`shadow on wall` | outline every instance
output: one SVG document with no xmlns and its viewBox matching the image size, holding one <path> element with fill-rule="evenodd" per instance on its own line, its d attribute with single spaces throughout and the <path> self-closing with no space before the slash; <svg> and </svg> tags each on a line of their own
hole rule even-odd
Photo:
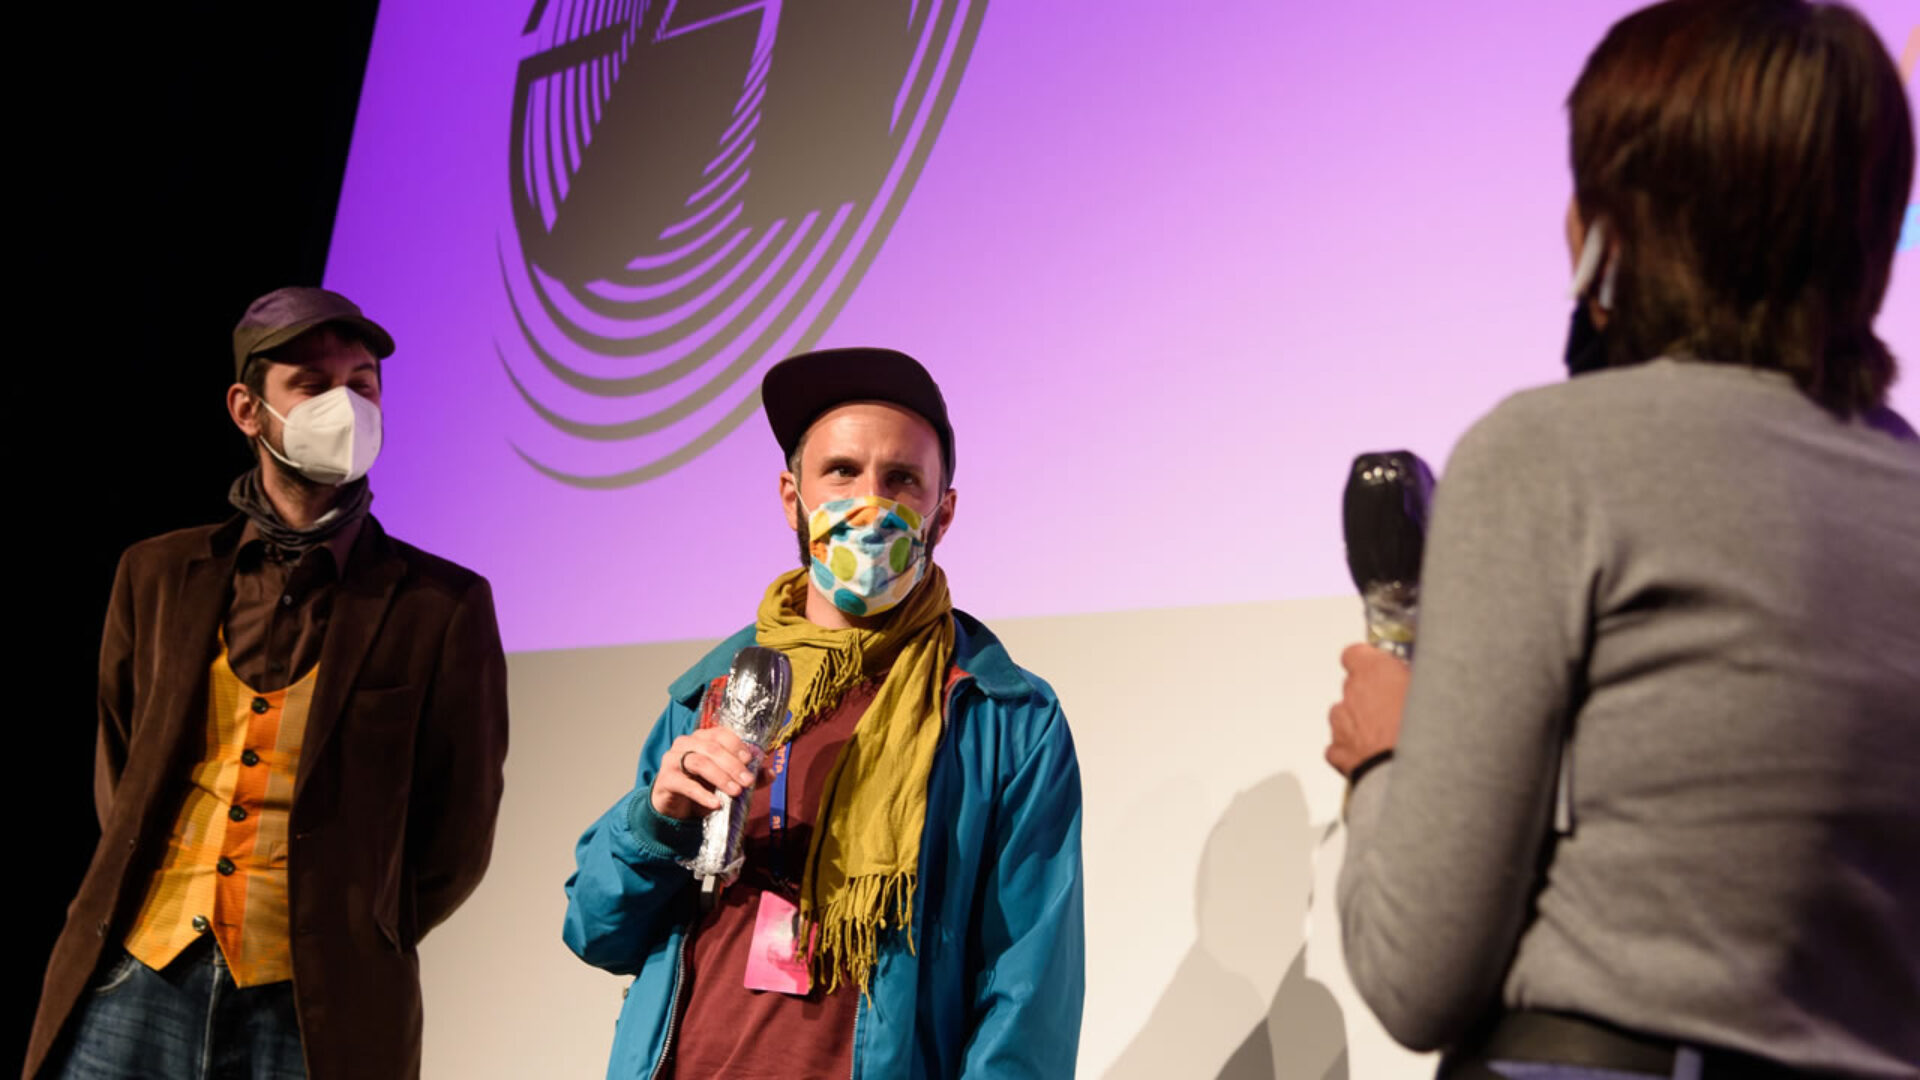
<svg viewBox="0 0 1920 1080">
<path fill-rule="evenodd" d="M 1196 938 L 1143 1027 L 1106 1074 L 1105 1080 L 1211 1076 L 1219 1080 L 1346 1080 L 1348 1073 L 1346 1026 L 1340 1006 L 1326 987 L 1307 978 L 1305 934 L 1318 831 L 1312 827 L 1302 787 L 1292 774 L 1278 774 L 1237 795 L 1211 831 L 1202 854 L 1196 889 Z"/>
</svg>

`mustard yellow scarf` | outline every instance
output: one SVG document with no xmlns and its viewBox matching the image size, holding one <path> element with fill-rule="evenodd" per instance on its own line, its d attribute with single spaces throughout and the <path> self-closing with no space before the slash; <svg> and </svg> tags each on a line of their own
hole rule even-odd
<svg viewBox="0 0 1920 1080">
<path fill-rule="evenodd" d="M 882 671 L 887 675 L 832 767 L 812 834 L 802 883 L 797 941 L 809 941 L 819 931 L 809 963 L 815 980 L 834 990 L 845 975 L 866 993 L 877 956 L 878 933 L 892 927 L 910 933 L 920 843 L 927 807 L 927 782 L 941 733 L 944 684 L 956 646 L 951 602 L 942 570 L 932 565 L 925 579 L 878 629 L 827 629 L 806 621 L 807 573 L 800 569 L 783 575 L 770 585 L 757 614 L 756 643 L 785 653 L 793 667 L 792 722 L 776 737 L 776 746 L 798 735 L 812 722 L 832 712 L 848 689 Z"/>
</svg>

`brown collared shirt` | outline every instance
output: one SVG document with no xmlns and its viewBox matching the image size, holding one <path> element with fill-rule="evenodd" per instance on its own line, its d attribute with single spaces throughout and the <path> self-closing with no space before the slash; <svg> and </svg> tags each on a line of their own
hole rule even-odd
<svg viewBox="0 0 1920 1080">
<path fill-rule="evenodd" d="M 237 552 L 230 604 L 223 624 L 229 662 L 234 675 L 250 689 L 264 693 L 282 690 L 297 681 L 318 663 L 331 608 L 332 594 L 364 522 L 357 520 L 297 558 L 265 540 L 250 520 L 243 531 Z"/>
</svg>

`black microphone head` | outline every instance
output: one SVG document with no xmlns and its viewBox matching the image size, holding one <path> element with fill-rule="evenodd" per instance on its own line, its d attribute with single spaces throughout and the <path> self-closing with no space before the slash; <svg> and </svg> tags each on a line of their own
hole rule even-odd
<svg viewBox="0 0 1920 1080">
<path fill-rule="evenodd" d="M 1343 498 L 1343 523 L 1348 566 L 1356 586 L 1364 595 L 1370 586 L 1392 582 L 1411 585 L 1418 582 L 1435 480 L 1431 470 L 1417 454 L 1404 450 L 1360 454 L 1353 460 Z"/>
<path fill-rule="evenodd" d="M 785 655 L 777 650 L 758 646 L 746 646 L 737 651 L 732 662 L 717 720 L 749 744 L 764 749 L 771 742 L 788 710 L 791 690 L 791 666 Z"/>
</svg>

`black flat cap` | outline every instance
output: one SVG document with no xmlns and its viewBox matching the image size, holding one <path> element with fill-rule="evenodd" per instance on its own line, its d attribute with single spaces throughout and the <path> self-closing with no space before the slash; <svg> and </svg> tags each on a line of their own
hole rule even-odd
<svg viewBox="0 0 1920 1080">
<path fill-rule="evenodd" d="M 946 472 L 950 477 L 955 469 L 954 438 L 942 393 L 926 369 L 910 356 L 896 350 L 864 347 L 821 350 L 793 356 L 771 367 L 762 381 L 762 397 L 768 419 L 783 454 L 790 458 L 811 425 L 824 413 L 847 402 L 878 401 L 894 404 L 919 414 L 935 431 L 941 444 Z"/>
<path fill-rule="evenodd" d="M 350 325 L 366 342 L 376 359 L 384 359 L 395 351 L 394 341 L 388 332 L 363 314 L 357 305 L 338 293 L 316 287 L 288 287 L 273 291 L 253 301 L 233 331 L 233 343 L 236 381 L 242 377 L 249 358 L 280 346 L 319 326 L 335 323 Z"/>
</svg>

